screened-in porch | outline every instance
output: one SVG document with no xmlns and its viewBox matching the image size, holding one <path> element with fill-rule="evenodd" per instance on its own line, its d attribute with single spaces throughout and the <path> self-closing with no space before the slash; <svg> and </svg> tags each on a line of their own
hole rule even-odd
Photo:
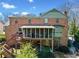
<svg viewBox="0 0 79 59">
<path fill-rule="evenodd" d="M 22 26 L 19 28 L 19 32 L 23 33 L 22 34 L 23 39 L 28 40 L 31 42 L 34 42 L 36 44 L 35 42 L 37 41 L 37 45 L 38 43 L 40 45 L 40 49 L 41 51 L 41 46 L 45 44 L 47 46 L 48 46 L 52 47 L 52 51 L 54 46 L 55 48 L 58 47 L 59 47 L 60 43 L 61 35 L 62 37 L 63 27 L 59 26 L 54 26 L 56 27 L 52 26 Z"/>
<path fill-rule="evenodd" d="M 53 52 L 53 46 L 54 32 L 54 26 L 23 26 L 19 28 L 19 32 L 21 32 L 23 37 L 23 39 L 28 40 L 31 42 L 34 42 L 35 44 L 35 42 L 40 45 L 40 52 L 42 50 L 42 46 L 46 45 L 44 46 L 48 45 L 51 46 Z"/>
<path fill-rule="evenodd" d="M 23 38 L 36 39 L 53 39 L 54 35 L 54 26 L 23 26 L 19 28 L 19 31 L 22 32 L 23 36 Z"/>
</svg>

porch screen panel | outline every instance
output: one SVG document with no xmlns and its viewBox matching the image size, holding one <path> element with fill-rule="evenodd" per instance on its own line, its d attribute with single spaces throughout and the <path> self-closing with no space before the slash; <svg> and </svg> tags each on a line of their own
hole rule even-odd
<svg viewBox="0 0 79 59">
<path fill-rule="evenodd" d="M 39 29 L 37 27 L 36 32 L 36 38 L 39 38 Z"/>
<path fill-rule="evenodd" d="M 44 38 L 44 29 L 41 28 L 40 31 L 40 38 Z"/>
<path fill-rule="evenodd" d="M 53 29 L 49 29 L 49 38 L 53 38 Z"/>
<path fill-rule="evenodd" d="M 31 37 L 30 33 L 30 29 L 28 27 L 27 32 L 27 37 Z"/>
<path fill-rule="evenodd" d="M 45 38 L 48 38 L 48 29 L 46 27 L 45 32 Z"/>
<path fill-rule="evenodd" d="M 35 38 L 35 30 L 36 29 L 32 28 L 32 38 Z"/>
</svg>

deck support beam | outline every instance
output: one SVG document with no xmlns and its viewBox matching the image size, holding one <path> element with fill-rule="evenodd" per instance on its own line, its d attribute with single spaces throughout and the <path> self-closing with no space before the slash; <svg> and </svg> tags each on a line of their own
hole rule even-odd
<svg viewBox="0 0 79 59">
<path fill-rule="evenodd" d="M 40 51 L 42 51 L 42 41 L 40 39 Z"/>
</svg>

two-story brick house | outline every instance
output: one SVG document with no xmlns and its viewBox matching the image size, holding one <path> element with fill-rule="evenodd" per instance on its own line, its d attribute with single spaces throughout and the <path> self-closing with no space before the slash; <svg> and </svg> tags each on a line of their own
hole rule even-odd
<svg viewBox="0 0 79 59">
<path fill-rule="evenodd" d="M 18 33 L 16 32 L 20 32 L 22 34 L 22 38 L 26 40 L 30 41 L 34 44 L 40 44 L 40 48 L 42 44 L 43 45 L 52 47 L 53 50 L 53 47 L 58 47 L 62 45 L 63 46 L 67 46 L 68 34 L 68 21 L 66 15 L 66 11 L 65 14 L 61 13 L 62 12 L 55 10 L 57 9 L 52 9 L 54 10 L 51 10 L 45 13 L 38 17 L 34 17 L 28 16 L 30 17 L 25 16 L 21 16 L 17 17 L 18 16 L 13 16 L 9 17 L 10 24 L 7 26 L 5 32 L 7 41 L 11 38 L 12 38 L 13 34 Z M 16 39 L 12 39 L 11 40 L 9 44 L 10 45 L 14 44 L 16 41 Z"/>
</svg>

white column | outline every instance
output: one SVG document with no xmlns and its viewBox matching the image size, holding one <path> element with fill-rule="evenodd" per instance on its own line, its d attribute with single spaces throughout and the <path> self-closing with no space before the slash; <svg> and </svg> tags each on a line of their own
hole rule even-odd
<svg viewBox="0 0 79 59">
<path fill-rule="evenodd" d="M 44 39 L 45 37 L 45 27 L 43 32 L 44 34 Z"/>
<path fill-rule="evenodd" d="M 22 30 L 23 38 L 25 38 L 25 34 L 23 30 L 23 27 Z"/>
<path fill-rule="evenodd" d="M 24 37 L 26 37 L 26 29 L 25 27 L 23 33 L 24 31 Z"/>
<path fill-rule="evenodd" d="M 26 36 L 24 37 L 27 37 L 27 27 L 26 30 Z"/>
<path fill-rule="evenodd" d="M 52 54 L 53 52 L 53 47 L 54 43 L 53 40 L 54 42 L 55 33 L 55 29 L 52 29 Z"/>
<path fill-rule="evenodd" d="M 47 30 L 48 34 L 48 38 L 46 40 L 46 44 L 48 47 L 49 43 L 49 39 L 48 41 L 49 37 L 49 29 L 47 27 L 48 32 Z"/>
<path fill-rule="evenodd" d="M 31 42 L 32 35 L 31 32 L 32 34 L 32 29 L 30 27 L 30 44 Z"/>
<path fill-rule="evenodd" d="M 30 28 L 30 35 L 32 39 L 32 28 Z"/>
</svg>

